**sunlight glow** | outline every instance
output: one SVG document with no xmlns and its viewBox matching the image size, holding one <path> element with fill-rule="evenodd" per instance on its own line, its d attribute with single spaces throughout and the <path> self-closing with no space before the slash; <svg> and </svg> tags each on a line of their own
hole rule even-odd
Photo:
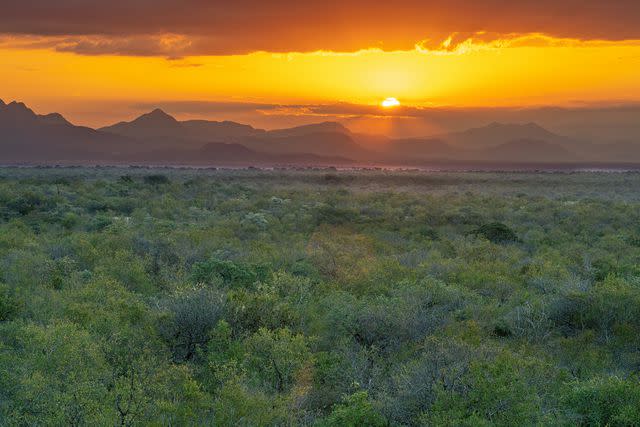
<svg viewBox="0 0 640 427">
<path fill-rule="evenodd" d="M 396 107 L 400 105 L 400 103 L 396 98 L 390 97 L 391 98 L 386 98 L 386 99 L 382 101 L 381 105 L 385 108 L 391 108 Z"/>
</svg>

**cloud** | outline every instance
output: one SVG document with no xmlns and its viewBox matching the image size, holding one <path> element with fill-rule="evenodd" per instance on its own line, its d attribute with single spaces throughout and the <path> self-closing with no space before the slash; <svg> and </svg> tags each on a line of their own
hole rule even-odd
<svg viewBox="0 0 640 427">
<path fill-rule="evenodd" d="M 167 56 L 241 54 L 258 51 L 281 52 L 308 52 L 321 50 L 340 52 L 351 52 L 373 47 L 388 50 L 411 50 L 417 45 L 424 49 L 452 52 L 471 39 L 476 42 L 512 39 L 514 34 L 545 34 L 559 39 L 616 41 L 640 38 L 640 3 L 636 0 L 618 0 L 606 2 L 599 0 L 511 0 L 450 0 L 446 1 L 400 0 L 375 4 L 364 0 L 307 0 L 303 2 L 290 0 L 238 0 L 231 2 L 217 0 L 20 0 L 4 1 L 0 15 L 0 33 L 16 35 L 43 36 L 56 40 L 55 49 L 85 54 L 153 55 Z"/>
<path fill-rule="evenodd" d="M 166 101 L 154 103 L 138 103 L 131 106 L 133 110 L 145 112 L 159 107 L 176 114 L 202 115 L 204 117 L 221 113 L 227 114 L 240 113 L 256 113 L 268 116 L 289 115 L 343 118 L 379 118 L 384 117 L 425 119 L 448 122 L 447 127 L 453 126 L 454 122 L 463 118 L 473 117 L 482 122 L 486 120 L 529 121 L 535 118 L 546 119 L 557 115 L 581 117 L 590 114 L 603 115 L 612 114 L 628 115 L 632 116 L 640 114 L 640 103 L 618 102 L 614 101 L 597 103 L 576 102 L 565 107 L 555 106 L 515 107 L 459 107 L 437 106 L 402 106 L 391 109 L 382 108 L 378 105 L 339 102 L 322 104 L 283 104 L 236 101 Z"/>
<path fill-rule="evenodd" d="M 133 105 L 132 108 L 139 111 L 147 111 L 159 107 L 175 113 L 188 114 L 200 114 L 204 116 L 219 113 L 236 113 L 255 112 L 275 110 L 285 107 L 292 108 L 304 108 L 300 105 L 284 106 L 279 104 L 244 102 L 222 101 L 165 101 L 157 103 L 138 103 Z"/>
<path fill-rule="evenodd" d="M 181 59 L 190 49 L 192 43 L 186 36 L 171 34 L 156 35 L 116 36 L 110 37 L 98 35 L 78 36 L 15 36 L 15 35 L 0 37 L 0 47 L 9 48 L 36 49 L 51 49 L 61 52 L 70 52 L 82 55 L 110 55 L 133 56 L 162 56 L 171 59 Z"/>
</svg>

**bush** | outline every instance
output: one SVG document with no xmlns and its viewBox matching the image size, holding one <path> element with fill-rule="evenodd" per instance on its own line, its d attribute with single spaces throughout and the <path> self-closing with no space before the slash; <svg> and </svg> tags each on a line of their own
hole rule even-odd
<svg viewBox="0 0 640 427">
<path fill-rule="evenodd" d="M 501 243 L 516 242 L 518 238 L 515 232 L 503 223 L 497 222 L 486 224 L 480 227 L 472 232 L 471 234 L 478 236 L 481 236 L 494 243 Z"/>
<path fill-rule="evenodd" d="M 8 202 L 7 205 L 8 209 L 22 216 L 28 215 L 30 213 L 39 210 L 46 210 L 51 208 L 52 206 L 51 202 L 47 200 L 40 194 L 31 192 L 27 192 Z"/>
<path fill-rule="evenodd" d="M 344 397 L 343 402 L 335 406 L 330 414 L 325 420 L 321 420 L 317 425 L 319 427 L 358 427 L 362 426 L 373 427 L 381 427 L 389 425 L 384 417 L 376 411 L 369 399 L 367 391 L 360 391 Z"/>
<path fill-rule="evenodd" d="M 0 283 L 0 321 L 5 321 L 12 320 L 18 313 L 21 309 L 23 304 L 21 300 L 16 296 L 14 291 L 4 284 Z"/>
<path fill-rule="evenodd" d="M 622 379 L 617 377 L 596 378 L 584 383 L 576 383 L 566 398 L 566 402 L 574 411 L 573 415 L 577 424 L 593 426 L 635 426 L 640 425 L 640 385 L 639 378 Z"/>
<path fill-rule="evenodd" d="M 147 184 L 155 186 L 167 184 L 171 183 L 170 182 L 169 178 L 167 176 L 159 174 L 155 174 L 153 175 L 149 175 L 144 177 L 144 182 Z"/>
<path fill-rule="evenodd" d="M 254 373 L 256 382 L 268 390 L 282 392 L 289 390 L 293 384 L 297 373 L 302 369 L 310 364 L 312 356 L 304 336 L 292 334 L 287 328 L 274 331 L 262 328 L 248 338 L 245 344 L 247 357 L 245 362 L 250 375 Z"/>
<path fill-rule="evenodd" d="M 504 323 L 497 325 L 495 331 L 500 337 L 499 331 L 506 332 L 505 336 L 512 335 L 516 337 L 525 339 L 530 342 L 537 342 L 542 341 L 548 338 L 553 327 L 553 323 L 549 316 L 547 305 L 541 302 L 537 302 L 533 304 L 527 302 L 511 311 L 504 319 Z M 506 331 L 503 329 L 506 325 Z"/>
<path fill-rule="evenodd" d="M 597 284 L 585 292 L 572 292 L 561 296 L 554 302 L 551 312 L 551 318 L 557 326 L 567 335 L 574 334 L 585 329 L 591 329 L 598 332 L 604 341 L 609 341 L 620 327 L 640 329 L 640 298 L 635 287 L 622 279 L 610 276 L 603 282 Z"/>
<path fill-rule="evenodd" d="M 495 426 L 537 425 L 541 413 L 540 400 L 535 391 L 525 382 L 521 371 L 523 362 L 504 353 L 492 361 L 477 361 L 472 363 L 469 370 L 457 385 L 453 392 L 446 387 L 441 388 L 439 394 L 432 411 L 424 414 L 423 419 L 430 425 L 457 426 Z"/>
<path fill-rule="evenodd" d="M 215 290 L 199 287 L 181 290 L 161 303 L 161 307 L 168 311 L 168 316 L 161 319 L 159 326 L 159 333 L 169 345 L 176 360 L 191 360 L 196 354 L 197 348 L 205 348 L 210 338 L 210 331 L 217 325 L 223 314 L 225 305 L 225 298 Z"/>
<path fill-rule="evenodd" d="M 207 261 L 195 263 L 192 269 L 191 280 L 195 283 L 213 284 L 222 283 L 227 286 L 242 287 L 250 286 L 258 281 L 263 281 L 268 277 L 269 270 L 266 266 L 258 265 L 252 265 L 214 258 Z"/>
</svg>

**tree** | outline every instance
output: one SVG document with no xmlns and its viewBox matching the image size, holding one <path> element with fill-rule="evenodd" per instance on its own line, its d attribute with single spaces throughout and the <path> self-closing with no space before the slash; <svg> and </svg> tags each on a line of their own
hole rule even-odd
<svg viewBox="0 0 640 427">
<path fill-rule="evenodd" d="M 245 341 L 246 356 L 245 363 L 247 367 L 248 375 L 252 375 L 257 384 L 262 386 L 267 390 L 272 390 L 278 393 L 288 391 L 293 384 L 297 373 L 312 362 L 312 355 L 307 345 L 307 341 L 303 335 L 295 335 L 285 328 L 272 331 L 262 327 Z"/>
<path fill-rule="evenodd" d="M 369 399 L 367 391 L 359 391 L 355 393 L 344 397 L 343 402 L 335 406 L 329 416 L 325 419 L 317 423 L 317 427 L 359 427 L 363 426 L 372 427 L 382 427 L 388 425 L 384 417 L 375 410 Z"/>
<path fill-rule="evenodd" d="M 215 290 L 200 286 L 182 289 L 173 295 L 161 302 L 161 306 L 166 312 L 166 316 L 160 320 L 159 327 L 160 334 L 171 347 L 175 360 L 191 360 L 195 355 L 198 348 L 205 347 L 210 338 L 210 332 L 222 317 L 224 312 L 225 302 L 224 295 Z"/>
</svg>

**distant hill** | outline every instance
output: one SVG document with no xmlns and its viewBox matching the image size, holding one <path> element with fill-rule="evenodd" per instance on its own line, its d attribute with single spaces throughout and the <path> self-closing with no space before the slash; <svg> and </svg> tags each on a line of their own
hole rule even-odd
<svg viewBox="0 0 640 427">
<path fill-rule="evenodd" d="M 492 123 L 487 126 L 454 133 L 442 134 L 434 137 L 401 139 L 389 140 L 383 147 L 383 151 L 389 158 L 410 160 L 414 162 L 421 160 L 463 160 L 468 161 L 489 160 L 505 162 L 563 162 L 581 159 L 564 145 L 570 145 L 570 139 L 555 134 L 533 123 L 523 124 L 508 124 Z"/>
<path fill-rule="evenodd" d="M 120 136 L 102 133 L 90 128 L 72 125 L 59 114 L 37 115 L 23 103 L 13 102 L 6 104 L 0 100 L 0 162 L 13 161 L 39 161 L 86 160 L 98 157 L 105 157 L 106 153 L 116 153 L 126 149 L 129 144 L 128 140 Z"/>
<path fill-rule="evenodd" d="M 285 132 L 279 132 L 275 134 L 268 132 L 265 136 L 246 138 L 242 139 L 241 143 L 256 150 L 269 153 L 286 154 L 295 154 L 306 153 L 324 156 L 337 156 L 351 158 L 357 160 L 368 159 L 376 155 L 375 153 L 364 148 L 355 142 L 349 135 L 339 132 L 314 132 L 306 134 L 302 133 L 297 134 L 297 130 L 289 135 Z M 276 135 L 286 135 L 288 136 L 274 136 Z"/>
<path fill-rule="evenodd" d="M 129 122 L 123 122 L 99 129 L 102 131 L 138 139 L 145 150 L 151 150 L 177 148 L 190 149 L 202 146 L 202 143 L 220 142 L 241 144 L 255 151 L 272 154 L 311 154 L 317 156 L 325 156 L 358 159 L 371 158 L 372 153 L 357 144 L 350 135 L 350 131 L 341 124 L 334 122 L 326 122 L 270 131 L 256 129 L 250 126 L 228 121 L 220 122 L 201 120 L 179 121 L 158 108 Z"/>
<path fill-rule="evenodd" d="M 180 122 L 187 130 L 189 137 L 203 141 L 209 141 L 213 139 L 237 139 L 245 137 L 265 134 L 265 131 L 261 129 L 256 129 L 249 125 L 228 121 L 224 121 L 191 120 Z"/>
<path fill-rule="evenodd" d="M 459 147 L 477 150 L 485 148 L 493 147 L 513 141 L 520 140 L 543 141 L 563 144 L 569 142 L 569 139 L 553 133 L 534 123 L 518 124 L 506 124 L 494 122 L 486 126 L 477 128 L 473 128 L 463 131 L 434 136 L 436 138 L 441 139 Z"/>
<path fill-rule="evenodd" d="M 320 156 L 308 153 L 290 154 L 284 154 L 264 153 L 250 149 L 241 144 L 229 143 L 208 143 L 198 149 L 162 149 L 125 155 L 118 159 L 123 162 L 186 165 L 308 165 L 329 165 L 352 164 L 353 160 L 336 156 Z"/>
<path fill-rule="evenodd" d="M 640 141 L 616 141 L 605 144 L 594 144 L 589 147 L 588 154 L 593 158 L 599 158 L 608 159 L 612 161 L 628 163 L 631 162 L 636 162 L 640 163 Z"/>
<path fill-rule="evenodd" d="M 323 165 L 353 163 L 351 159 L 338 154 L 341 142 L 349 146 L 349 141 L 335 141 L 332 136 L 310 135 L 308 140 L 300 130 L 293 130 L 292 134 L 300 133 L 300 137 L 281 138 L 277 137 L 269 138 L 276 146 L 282 145 L 282 150 L 255 150 L 237 142 L 229 143 L 215 140 L 236 141 L 266 135 L 265 131 L 234 122 L 218 122 L 195 120 L 181 122 L 159 109 L 143 115 L 130 122 L 123 122 L 97 130 L 73 125 L 58 113 L 38 115 L 21 102 L 6 104 L 0 99 L 0 163 L 61 162 L 88 161 L 125 163 L 210 164 L 319 164 Z M 306 144 L 293 144 L 294 140 L 308 141 L 311 152 L 305 151 Z M 313 150 L 314 143 L 324 144 L 324 149 Z M 346 135 L 336 134 L 337 139 L 344 139 Z M 273 135 L 287 134 L 285 129 Z"/>
<path fill-rule="evenodd" d="M 310 134 L 329 133 L 338 133 L 350 136 L 351 134 L 350 130 L 340 123 L 328 121 L 315 124 L 304 125 L 291 128 L 274 130 L 268 131 L 265 136 L 272 138 L 280 138 L 306 136 Z"/>
<path fill-rule="evenodd" d="M 173 137 L 180 138 L 184 137 L 185 128 L 175 119 L 158 108 L 146 114 L 144 114 L 129 122 L 120 122 L 111 126 L 104 127 L 99 129 L 101 131 L 133 138 L 143 139 L 161 137 Z"/>
<path fill-rule="evenodd" d="M 483 160 L 517 162 L 541 162 L 545 163 L 554 162 L 568 162 L 580 160 L 580 158 L 565 148 L 559 145 L 545 141 L 530 139 L 518 139 L 483 150 L 480 155 Z"/>
<path fill-rule="evenodd" d="M 391 140 L 384 148 L 384 153 L 393 158 L 421 159 L 444 159 L 454 157 L 458 154 L 460 150 L 458 150 L 445 141 L 435 138 L 428 138 L 424 139 L 416 138 L 403 139 Z"/>
<path fill-rule="evenodd" d="M 268 131 L 232 121 L 178 120 L 158 108 L 127 122 L 122 122 L 96 130 L 87 127 L 75 126 L 58 113 L 38 115 L 21 102 L 6 103 L 0 100 L 0 162 L 75 162 L 92 161 L 99 162 L 177 164 L 307 164 L 341 164 L 418 165 L 433 161 L 444 161 L 521 163 L 614 162 L 625 163 L 640 162 L 640 143 L 625 141 L 603 144 L 588 143 L 558 135 L 534 123 L 517 124 L 497 122 L 459 132 L 446 133 L 430 137 L 395 139 L 380 135 L 355 134 L 338 122 L 326 122 Z"/>
<path fill-rule="evenodd" d="M 201 120 L 178 121 L 173 117 L 160 109 L 156 109 L 129 122 L 122 122 L 98 129 L 101 131 L 146 141 L 152 140 L 152 147 L 158 148 L 160 141 L 164 147 L 176 146 L 175 141 L 179 140 L 183 146 L 194 147 L 201 146 L 203 142 L 230 142 L 245 137 L 264 134 L 264 130 L 255 129 L 250 126 L 228 121 L 221 122 Z"/>
</svg>

